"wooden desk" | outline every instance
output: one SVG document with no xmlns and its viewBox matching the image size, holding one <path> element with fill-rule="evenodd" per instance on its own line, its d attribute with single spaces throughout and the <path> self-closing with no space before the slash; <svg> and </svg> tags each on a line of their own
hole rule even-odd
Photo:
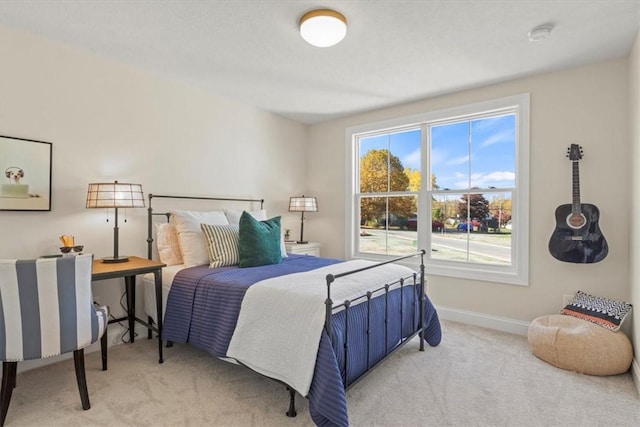
<svg viewBox="0 0 640 427">
<path fill-rule="evenodd" d="M 158 261 L 132 256 L 130 256 L 128 262 L 114 263 L 104 263 L 99 259 L 93 261 L 92 281 L 96 281 L 115 278 L 124 278 L 125 282 L 127 311 L 127 316 L 122 318 L 111 320 L 109 323 L 128 319 L 130 342 L 134 343 L 134 329 L 136 321 L 144 325 L 149 331 L 149 338 L 151 338 L 151 331 L 158 332 L 159 354 L 159 363 L 163 363 L 162 342 L 161 336 L 163 315 L 162 310 L 162 268 L 167 265 Z M 157 325 L 155 326 L 150 323 L 137 318 L 135 314 L 135 295 L 136 291 L 135 280 L 138 274 L 153 273 L 155 281 Z"/>
</svg>

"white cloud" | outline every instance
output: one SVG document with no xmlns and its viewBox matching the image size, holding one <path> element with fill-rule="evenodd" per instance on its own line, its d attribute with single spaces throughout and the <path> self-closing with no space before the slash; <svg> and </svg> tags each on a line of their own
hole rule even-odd
<svg viewBox="0 0 640 427">
<path fill-rule="evenodd" d="M 478 130 L 484 130 L 494 128 L 500 125 L 505 116 L 496 116 L 494 117 L 488 117 L 481 119 L 473 121 L 473 127 Z"/>
<path fill-rule="evenodd" d="M 487 179 L 499 181 L 511 181 L 515 180 L 515 174 L 514 172 L 506 171 L 498 171 L 485 175 L 486 180 Z"/>
<path fill-rule="evenodd" d="M 487 174 L 472 174 L 471 179 L 471 187 L 487 187 L 492 186 L 496 187 L 507 186 L 512 186 L 515 181 L 515 173 L 506 171 L 497 171 Z"/>
<path fill-rule="evenodd" d="M 421 155 L 420 148 L 419 148 L 409 154 L 402 159 L 402 162 L 405 167 L 409 167 L 415 169 L 419 169 L 420 167 Z"/>
<path fill-rule="evenodd" d="M 435 165 L 439 165 L 444 163 L 444 159 L 446 158 L 446 154 L 445 150 L 434 148 L 432 148 L 430 155 L 431 164 Z"/>
<path fill-rule="evenodd" d="M 507 171 L 496 171 L 486 174 L 481 174 L 479 173 L 471 175 L 471 187 L 487 188 L 490 187 L 511 187 L 515 181 L 515 173 Z M 467 188 L 469 182 L 463 174 L 457 175 L 458 180 L 455 184 L 456 188 Z"/>
<path fill-rule="evenodd" d="M 507 143 L 513 143 L 514 133 L 512 129 L 509 129 L 502 132 L 493 134 L 488 138 L 484 140 L 479 144 L 481 148 L 484 148 L 495 144 L 504 142 Z"/>
<path fill-rule="evenodd" d="M 447 160 L 445 164 L 450 166 L 453 165 L 458 165 L 466 163 L 470 162 L 469 161 L 469 155 L 459 157 L 450 159 L 451 160 Z"/>
</svg>

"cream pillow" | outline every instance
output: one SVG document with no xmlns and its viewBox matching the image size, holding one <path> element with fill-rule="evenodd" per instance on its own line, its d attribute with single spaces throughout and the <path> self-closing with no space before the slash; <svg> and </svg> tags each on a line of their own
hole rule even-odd
<svg viewBox="0 0 640 427">
<path fill-rule="evenodd" d="M 181 253 L 176 229 L 174 223 L 156 223 L 156 242 L 160 261 L 168 266 L 183 264 L 183 261 Z"/>
<path fill-rule="evenodd" d="M 228 220 L 230 225 L 239 225 L 241 214 L 245 211 L 240 210 L 236 210 L 224 209 L 224 212 Z M 247 211 L 252 217 L 259 221 L 264 221 L 268 219 L 266 210 L 262 209 L 255 211 Z M 287 253 L 283 235 L 281 235 L 280 243 L 281 253 L 282 258 L 287 257 Z"/>
<path fill-rule="evenodd" d="M 239 225 L 221 225 L 201 224 L 201 228 L 204 234 L 207 244 L 210 262 L 209 268 L 216 268 L 226 266 L 239 265 Z"/>
<path fill-rule="evenodd" d="M 181 252 L 184 264 L 188 267 L 210 264 L 209 256 L 204 234 L 201 229 L 201 224 L 222 225 L 229 225 L 226 215 L 221 211 L 185 211 L 177 210 L 171 212 L 176 229 Z"/>
</svg>

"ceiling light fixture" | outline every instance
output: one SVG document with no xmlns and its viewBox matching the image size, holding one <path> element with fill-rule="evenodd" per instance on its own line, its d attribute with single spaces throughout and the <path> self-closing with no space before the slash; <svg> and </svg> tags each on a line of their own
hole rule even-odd
<svg viewBox="0 0 640 427">
<path fill-rule="evenodd" d="M 530 30 L 528 34 L 529 40 L 533 42 L 545 40 L 549 37 L 552 30 L 554 28 L 552 24 L 543 24 L 538 26 L 537 26 Z"/>
<path fill-rule="evenodd" d="M 328 9 L 318 9 L 305 13 L 300 19 L 299 24 L 301 37 L 310 44 L 319 47 L 329 47 L 338 43 L 346 36 L 347 30 L 347 20 L 345 16 L 338 12 Z"/>
</svg>

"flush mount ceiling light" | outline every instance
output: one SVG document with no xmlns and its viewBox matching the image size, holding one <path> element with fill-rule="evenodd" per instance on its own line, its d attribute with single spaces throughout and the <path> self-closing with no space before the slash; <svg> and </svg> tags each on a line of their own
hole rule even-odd
<svg viewBox="0 0 640 427">
<path fill-rule="evenodd" d="M 533 42 L 545 40 L 549 37 L 551 32 L 553 28 L 553 24 L 545 24 L 535 27 L 530 30 L 528 34 L 529 40 Z"/>
<path fill-rule="evenodd" d="M 347 30 L 347 20 L 345 16 L 340 13 L 333 10 L 325 9 L 318 9 L 305 13 L 300 19 L 299 24 L 301 37 L 310 44 L 319 47 L 327 47 L 332 46 L 338 43 L 345 37 Z"/>
</svg>

